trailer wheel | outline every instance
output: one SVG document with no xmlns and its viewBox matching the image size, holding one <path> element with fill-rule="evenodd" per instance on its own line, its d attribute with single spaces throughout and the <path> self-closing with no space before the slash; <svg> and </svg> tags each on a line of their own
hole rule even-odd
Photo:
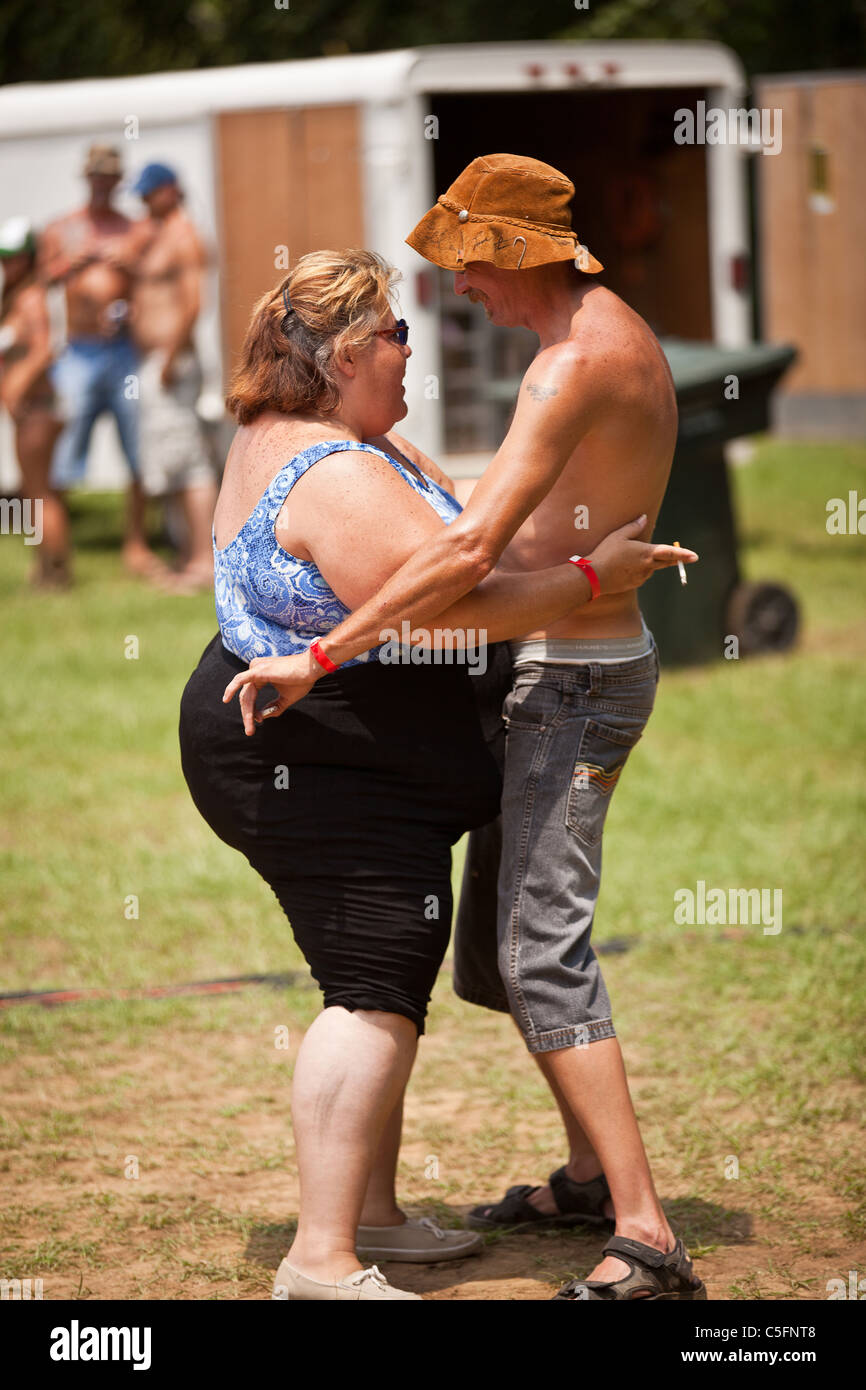
<svg viewBox="0 0 866 1390">
<path fill-rule="evenodd" d="M 741 656 L 763 651 L 785 651 L 795 643 L 799 627 L 799 609 L 793 594 L 784 587 L 769 583 L 743 583 L 736 586 L 729 599 L 726 610 L 726 632 L 737 636 Z"/>
</svg>

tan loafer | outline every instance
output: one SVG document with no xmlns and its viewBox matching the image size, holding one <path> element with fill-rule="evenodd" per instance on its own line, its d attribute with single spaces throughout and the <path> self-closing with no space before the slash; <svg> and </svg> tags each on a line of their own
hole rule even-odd
<svg viewBox="0 0 866 1390">
<path fill-rule="evenodd" d="M 483 1243 L 480 1236 L 466 1229 L 450 1230 L 442 1229 L 432 1217 L 410 1218 L 400 1225 L 385 1227 L 358 1226 L 356 1237 L 356 1248 L 359 1258 L 418 1263 L 427 1263 L 459 1259 L 480 1252 Z"/>
<path fill-rule="evenodd" d="M 371 1268 L 358 1271 L 338 1281 L 323 1282 L 310 1279 L 295 1268 L 284 1258 L 278 1269 L 272 1294 L 272 1300 L 283 1301 L 295 1300 L 302 1301 L 416 1300 L 422 1301 L 420 1295 L 392 1287 L 374 1264 Z"/>
</svg>

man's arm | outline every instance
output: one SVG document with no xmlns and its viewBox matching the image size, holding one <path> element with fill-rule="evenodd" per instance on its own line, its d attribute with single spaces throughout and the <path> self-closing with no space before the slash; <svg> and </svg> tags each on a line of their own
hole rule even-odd
<svg viewBox="0 0 866 1390">
<path fill-rule="evenodd" d="M 135 221 L 131 221 L 123 232 L 106 240 L 100 248 L 101 260 L 134 279 L 139 273 L 141 259 L 156 237 L 156 228 L 151 218 L 145 217 Z"/>
<path fill-rule="evenodd" d="M 322 651 L 337 664 L 377 646 L 382 629 L 397 626 L 404 617 L 414 626 L 423 626 L 471 590 L 489 574 L 512 537 L 557 480 L 578 442 L 592 425 L 601 395 L 595 375 L 572 342 L 565 342 L 539 354 L 524 377 L 511 427 L 502 445 L 474 489 L 464 511 L 437 536 L 410 558 L 371 599 L 350 615 L 320 642 Z"/>
<path fill-rule="evenodd" d="M 174 363 L 177 357 L 189 344 L 201 310 L 202 298 L 202 279 L 206 259 L 203 245 L 192 228 L 187 228 L 179 240 L 178 249 L 178 276 L 175 289 L 179 309 L 174 339 L 168 346 L 162 374 L 163 384 L 169 385 L 172 379 Z"/>
<path fill-rule="evenodd" d="M 69 232 L 74 223 L 74 218 L 61 218 L 47 226 L 39 236 L 37 263 L 40 277 L 46 285 L 53 286 L 63 281 L 76 270 L 81 268 L 90 259 L 95 257 L 89 240 L 77 239 L 78 251 L 68 250 Z"/>
</svg>

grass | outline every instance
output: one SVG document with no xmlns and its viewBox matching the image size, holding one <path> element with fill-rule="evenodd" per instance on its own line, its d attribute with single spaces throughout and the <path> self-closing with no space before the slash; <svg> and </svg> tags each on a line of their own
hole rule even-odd
<svg viewBox="0 0 866 1390">
<path fill-rule="evenodd" d="M 643 1132 L 671 1221 L 690 1243 L 715 1298 L 823 1298 L 826 1280 L 862 1267 L 866 1196 L 860 1159 L 864 1074 L 864 802 L 866 590 L 862 537 L 826 534 L 826 500 L 866 489 L 866 448 L 798 446 L 763 439 L 751 464 L 732 472 L 745 576 L 787 583 L 803 606 L 801 643 L 789 654 L 663 672 L 656 709 L 609 812 L 596 941 L 627 937 L 630 950 L 602 958 Z M 211 597 L 166 598 L 123 576 L 118 558 L 121 518 L 116 496 L 74 496 L 77 588 L 68 595 L 38 596 L 26 591 L 27 548 L 16 537 L 0 539 L 0 581 L 6 678 L 0 690 L 5 736 L 3 819 L 0 826 L 2 988 L 126 987 L 305 969 L 275 898 L 242 857 L 217 840 L 193 808 L 178 764 L 177 715 L 182 686 L 216 627 Z M 318 1007 L 318 994 L 301 983 L 289 990 L 252 989 L 238 996 L 99 1001 L 48 1011 L 29 1004 L 0 1012 L 3 1277 L 46 1276 L 46 1297 L 265 1297 L 298 1207 L 286 1092 L 298 1041 Z M 508 1020 L 460 1003 L 442 972 L 410 1092 L 400 1178 L 408 1201 L 445 1217 L 512 1182 L 536 1180 L 562 1161 L 560 1131 L 545 1088 Z M 596 1247 L 580 1235 L 489 1240 L 484 1263 L 507 1286 L 528 1280 L 529 1297 L 590 1266 Z M 781 889 L 783 929 L 674 924 L 674 894 L 703 880 L 709 886 Z M 465 1275 L 446 1273 L 404 1286 L 437 1292 Z M 274 1048 L 274 1029 L 289 1027 L 289 1051 Z M 128 1156 L 137 1158 L 139 1177 L 124 1177 Z M 454 852 L 455 887 L 459 885 L 463 845 Z"/>
</svg>

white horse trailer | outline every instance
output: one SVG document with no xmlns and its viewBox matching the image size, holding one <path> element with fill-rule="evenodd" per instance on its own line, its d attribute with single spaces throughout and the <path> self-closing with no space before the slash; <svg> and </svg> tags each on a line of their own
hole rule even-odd
<svg viewBox="0 0 866 1390">
<path fill-rule="evenodd" d="M 732 51 L 712 42 L 541 42 L 450 46 L 66 83 L 10 85 L 0 90 L 0 217 L 28 214 L 38 227 L 83 203 L 82 159 L 94 140 L 121 146 L 130 181 L 146 161 L 161 160 L 177 168 L 190 212 L 214 250 L 210 294 L 196 333 L 206 375 L 205 404 L 216 414 L 254 299 L 279 278 L 283 261 L 324 246 L 364 245 L 380 252 L 401 270 L 400 310 L 410 323 L 413 354 L 407 373 L 408 417 L 400 428 L 433 456 L 493 453 L 506 416 L 496 380 L 512 380 L 531 338 L 490 329 L 481 309 L 453 296 L 448 279 L 411 251 L 403 237 L 465 165 L 478 154 L 504 151 L 533 156 L 561 168 L 576 184 L 574 227 L 606 267 L 604 282 L 634 305 L 660 333 L 736 346 L 751 340 L 751 294 L 743 269 L 749 246 L 746 144 L 675 141 L 677 111 L 743 107 L 744 73 Z M 90 486 L 120 486 L 126 478 L 109 422 L 101 421 L 87 478 Z M 0 462 L 0 487 L 15 488 L 17 477 L 7 427 Z M 123 189 L 117 205 L 137 217 L 144 209 Z"/>
</svg>

